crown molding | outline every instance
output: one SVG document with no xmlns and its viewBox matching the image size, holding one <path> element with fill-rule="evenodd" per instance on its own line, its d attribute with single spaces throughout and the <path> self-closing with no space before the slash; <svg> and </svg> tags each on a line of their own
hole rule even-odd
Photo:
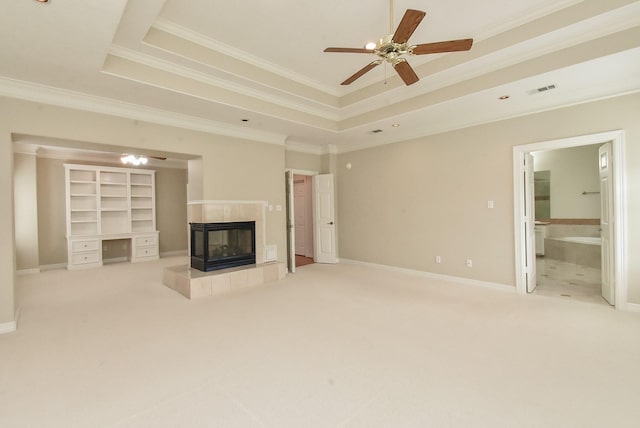
<svg viewBox="0 0 640 428">
<path fill-rule="evenodd" d="M 286 99 L 281 96 L 274 95 L 236 83 L 201 72 L 146 54 L 122 46 L 112 45 L 109 51 L 109 54 L 156 69 L 200 82 L 264 101 L 284 107 L 292 109 L 330 120 L 337 121 L 341 119 L 337 108 L 325 105 L 325 109 L 315 108 L 306 103 L 297 102 Z M 171 90 L 168 86 L 166 89 Z"/>
<path fill-rule="evenodd" d="M 154 23 L 152 27 L 200 45 L 212 50 L 237 59 L 241 61 L 264 70 L 278 75 L 285 78 L 337 97 L 344 95 L 343 91 L 340 91 L 333 87 L 321 83 L 302 75 L 298 74 L 231 46 L 217 40 L 207 37 L 200 33 L 193 31 L 166 19 L 160 17 Z"/>
<path fill-rule="evenodd" d="M 259 142 L 278 145 L 285 145 L 286 135 L 253 130 L 229 125 L 224 123 L 198 118 L 164 110 L 156 109 L 74 91 L 4 77 L 0 77 L 0 95 L 4 96 L 80 110 L 154 123 L 160 125 L 169 126 L 236 138 L 253 140 Z"/>
</svg>

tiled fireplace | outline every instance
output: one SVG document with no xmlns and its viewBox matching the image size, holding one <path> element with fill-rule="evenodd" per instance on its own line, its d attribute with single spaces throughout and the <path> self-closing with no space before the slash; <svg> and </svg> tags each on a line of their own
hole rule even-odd
<svg viewBox="0 0 640 428">
<path fill-rule="evenodd" d="M 276 249 L 265 245 L 265 210 L 267 203 L 262 201 L 199 201 L 188 203 L 188 221 L 192 224 L 243 224 L 250 223 L 253 227 L 255 242 L 254 264 L 208 271 L 192 269 L 190 265 L 174 266 L 165 268 L 163 274 L 163 283 L 186 297 L 191 299 L 212 296 L 226 293 L 241 288 L 257 286 L 267 282 L 282 279 L 286 276 L 286 264 L 277 261 Z"/>
</svg>

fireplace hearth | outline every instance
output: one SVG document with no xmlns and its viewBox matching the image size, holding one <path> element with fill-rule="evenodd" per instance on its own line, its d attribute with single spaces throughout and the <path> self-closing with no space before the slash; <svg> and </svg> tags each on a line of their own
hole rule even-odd
<svg viewBox="0 0 640 428">
<path fill-rule="evenodd" d="M 204 223 L 190 223 L 191 231 L 191 267 L 204 272 L 246 265 L 256 264 L 255 221 L 242 222 Z"/>
</svg>

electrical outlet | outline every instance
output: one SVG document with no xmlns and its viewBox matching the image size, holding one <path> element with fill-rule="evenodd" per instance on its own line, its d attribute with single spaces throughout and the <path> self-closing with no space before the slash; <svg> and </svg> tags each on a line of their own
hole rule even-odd
<svg viewBox="0 0 640 428">
<path fill-rule="evenodd" d="M 472 268 L 473 264 L 472 259 L 466 259 L 466 267 L 471 268 Z"/>
<path fill-rule="evenodd" d="M 437 255 L 439 256 L 435 256 L 435 263 L 441 263 L 441 256 Z"/>
</svg>

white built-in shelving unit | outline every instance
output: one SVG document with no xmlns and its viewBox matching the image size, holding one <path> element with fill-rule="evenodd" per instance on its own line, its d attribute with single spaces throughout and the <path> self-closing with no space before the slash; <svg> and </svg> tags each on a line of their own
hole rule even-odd
<svg viewBox="0 0 640 428">
<path fill-rule="evenodd" d="M 158 259 L 158 232 L 156 228 L 155 201 L 155 171 L 141 169 L 65 164 L 67 222 L 66 233 L 68 244 L 68 269 L 102 266 L 102 240 L 130 239 L 129 261 L 134 262 Z"/>
</svg>

